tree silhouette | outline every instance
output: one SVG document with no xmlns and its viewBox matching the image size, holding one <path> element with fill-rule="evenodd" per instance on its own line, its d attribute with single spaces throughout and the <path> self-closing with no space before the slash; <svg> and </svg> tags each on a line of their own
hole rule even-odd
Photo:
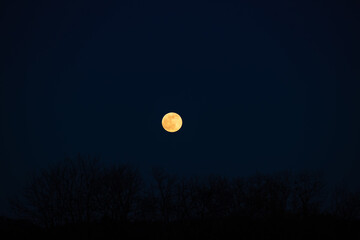
<svg viewBox="0 0 360 240">
<path fill-rule="evenodd" d="M 128 165 L 120 165 L 118 166 L 114 166 L 111 168 L 104 171 L 101 177 L 101 194 L 98 194 L 98 200 L 103 215 L 109 217 L 115 221 L 120 221 L 124 222 L 129 220 L 129 217 L 133 217 L 137 214 L 137 210 L 140 199 L 140 195 L 142 188 L 143 181 L 138 171 L 134 169 Z"/>
<path fill-rule="evenodd" d="M 359 219 L 360 217 L 360 193 L 359 191 L 355 192 L 349 191 L 349 189 L 343 184 L 341 185 L 337 185 L 332 195 L 332 212 L 334 215 L 339 217 L 343 219 L 349 219 L 347 220 L 355 219 Z"/>
<path fill-rule="evenodd" d="M 206 181 L 199 185 L 197 191 L 198 189 L 197 198 L 197 207 L 201 218 L 215 218 L 224 216 L 228 216 L 233 200 L 233 196 L 231 187 L 229 182 L 226 178 L 218 176 L 210 176 Z"/>
<path fill-rule="evenodd" d="M 188 220 L 189 219 L 194 218 L 196 217 L 197 201 L 198 179 L 196 178 L 191 178 L 189 179 L 183 178 L 179 180 L 178 180 L 176 185 L 175 188 L 175 203 L 176 219 L 180 221 Z"/>
<path fill-rule="evenodd" d="M 76 159 L 65 158 L 65 160 L 33 177 L 29 183 L 25 188 L 23 197 L 12 201 L 12 205 L 16 212 L 26 218 L 30 218 L 37 223 L 46 226 L 54 226 L 68 224 L 87 222 L 93 221 L 98 213 L 97 194 L 101 186 L 99 177 L 102 171 L 97 158 L 87 159 L 79 155 Z"/>
<path fill-rule="evenodd" d="M 325 185 L 322 179 L 322 175 L 319 173 L 315 173 L 303 172 L 294 176 L 292 192 L 292 197 L 291 202 L 293 211 L 298 214 L 305 217 L 315 214 L 319 213 L 320 211 L 321 204 L 324 200 L 323 190 Z"/>
<path fill-rule="evenodd" d="M 86 158 L 80 155 L 76 158 L 67 158 L 54 166 L 35 175 L 24 190 L 23 195 L 12 201 L 12 206 L 20 216 L 31 220 L 35 225 L 27 226 L 43 226 L 55 232 L 77 229 L 80 235 L 90 239 L 104 237 L 104 232 L 109 233 L 109 238 L 124 238 L 131 235 L 141 238 L 151 236 L 155 239 L 182 238 L 189 236 L 212 238 L 224 238 L 227 232 L 229 237 L 236 233 L 246 239 L 255 238 L 280 238 L 293 239 L 308 238 L 306 230 L 316 231 L 319 236 L 333 236 L 337 238 L 344 236 L 343 230 L 360 235 L 355 229 L 359 226 L 360 210 L 360 192 L 346 190 L 344 186 L 336 188 L 331 196 L 331 204 L 325 205 L 327 195 L 322 175 L 316 172 L 293 173 L 286 171 L 273 174 L 256 174 L 252 176 L 229 178 L 213 175 L 202 178 L 195 177 L 181 178 L 168 173 L 162 168 L 152 168 L 152 182 L 146 184 L 137 170 L 126 163 L 103 167 L 96 158 Z M 302 228 L 304 232 L 297 231 Z M 338 232 L 334 230 L 338 226 Z"/>
<path fill-rule="evenodd" d="M 155 181 L 155 189 L 157 193 L 157 198 L 158 208 L 160 212 L 163 221 L 168 222 L 174 219 L 175 213 L 175 188 L 177 180 L 178 180 L 176 176 L 168 174 L 161 168 L 155 168 L 155 166 L 152 170 L 153 177 Z"/>
</svg>

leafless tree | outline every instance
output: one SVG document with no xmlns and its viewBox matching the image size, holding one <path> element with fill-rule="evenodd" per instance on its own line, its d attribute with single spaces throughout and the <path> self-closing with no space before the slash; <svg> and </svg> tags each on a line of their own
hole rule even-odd
<svg viewBox="0 0 360 240">
<path fill-rule="evenodd" d="M 292 190 L 292 195 L 291 200 L 292 210 L 296 213 L 302 216 L 307 216 L 319 213 L 321 210 L 321 204 L 324 200 L 324 196 L 323 192 L 325 185 L 322 178 L 322 174 L 318 172 L 303 172 L 294 176 L 292 184 L 293 185 Z"/>
<path fill-rule="evenodd" d="M 197 194 L 197 207 L 199 216 L 202 218 L 208 217 L 213 218 L 228 216 L 230 212 L 233 199 L 233 195 L 232 191 L 231 186 L 227 178 L 213 175 L 208 177 L 205 181 L 198 185 Z"/>
<path fill-rule="evenodd" d="M 332 203 L 331 207 L 332 213 L 336 216 L 340 217 L 340 218 L 349 220 L 352 219 L 359 219 L 360 217 L 360 191 L 350 191 L 346 185 L 342 184 L 336 186 L 332 194 Z"/>
<path fill-rule="evenodd" d="M 143 222 L 152 222 L 160 219 L 158 208 L 159 204 L 158 203 L 159 198 L 157 196 L 154 189 L 155 187 L 151 185 L 146 188 L 144 188 L 140 195 L 140 197 L 138 203 L 138 207 L 136 213 L 136 219 Z"/>
<path fill-rule="evenodd" d="M 234 196 L 234 208 L 233 212 L 237 215 L 244 215 L 256 218 L 278 217 L 284 215 L 287 209 L 291 190 L 290 173 L 286 172 L 282 172 L 271 175 L 258 174 L 245 178 L 235 178 L 232 183 L 232 187 Z"/>
<path fill-rule="evenodd" d="M 238 216 L 244 215 L 245 211 L 245 204 L 246 194 L 245 189 L 246 179 L 245 179 L 242 177 L 237 177 L 233 179 L 231 185 L 232 187 L 233 197 L 232 214 Z"/>
<path fill-rule="evenodd" d="M 268 180 L 266 186 L 267 198 L 267 205 L 266 207 L 268 211 L 268 216 L 275 217 L 279 217 L 284 216 L 289 207 L 289 203 L 291 191 L 291 173 L 286 171 L 276 173 L 272 175 L 267 178 Z"/>
<path fill-rule="evenodd" d="M 168 222 L 174 220 L 175 216 L 175 194 L 176 184 L 178 180 L 176 176 L 166 173 L 163 169 L 159 168 L 153 168 L 152 171 L 153 177 L 155 181 L 155 188 L 157 199 L 159 211 L 163 221 Z"/>
<path fill-rule="evenodd" d="M 105 215 L 116 221 L 126 221 L 130 220 L 129 218 L 133 218 L 136 214 L 137 209 L 143 184 L 142 178 L 137 170 L 128 165 L 124 164 L 123 165 L 115 166 L 103 172 L 101 181 L 102 189 L 101 194 L 98 201 L 104 214 Z"/>
<path fill-rule="evenodd" d="M 268 194 L 267 188 L 269 184 L 269 177 L 265 175 L 259 174 L 250 177 L 246 179 L 244 183 L 243 190 L 245 194 L 243 199 L 244 203 L 244 208 L 245 214 L 254 218 L 262 218 L 266 216 L 267 210 L 266 208 L 268 204 L 268 198 L 267 194 Z"/>
<path fill-rule="evenodd" d="M 89 222 L 93 220 L 98 212 L 96 195 L 99 191 L 99 177 L 102 169 L 99 165 L 98 158 L 86 159 L 80 155 L 75 159 L 68 158 L 47 170 L 43 170 L 40 174 L 34 176 L 24 190 L 24 195 L 12 201 L 12 205 L 15 211 L 22 216 L 30 219 L 39 224 L 46 226 L 53 226 L 74 223 Z"/>
<path fill-rule="evenodd" d="M 177 182 L 175 191 L 175 201 L 176 219 L 180 221 L 182 221 L 188 219 L 195 218 L 196 216 L 197 202 L 197 192 L 199 184 L 198 179 L 196 178 L 183 178 L 178 181 Z"/>
</svg>

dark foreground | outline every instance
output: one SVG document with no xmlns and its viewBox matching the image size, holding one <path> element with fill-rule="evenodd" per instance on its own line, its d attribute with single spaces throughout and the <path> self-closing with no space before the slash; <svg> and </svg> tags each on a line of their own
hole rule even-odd
<svg viewBox="0 0 360 240">
<path fill-rule="evenodd" d="M 9 236 L 5 239 L 25 239 L 29 237 L 36 239 L 144 239 L 184 239 L 188 238 L 215 239 L 360 239 L 360 220 L 342 220 L 327 216 L 304 219 L 279 219 L 255 220 L 236 218 L 210 219 L 168 223 L 158 222 L 114 223 L 106 221 L 90 224 L 61 226 L 50 228 L 42 228 L 25 221 L 5 219 L 2 220 L 0 229 L 3 236 Z"/>
</svg>

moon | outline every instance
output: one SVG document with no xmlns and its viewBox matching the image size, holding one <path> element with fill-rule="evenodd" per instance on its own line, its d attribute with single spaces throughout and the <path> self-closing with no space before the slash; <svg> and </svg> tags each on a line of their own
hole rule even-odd
<svg viewBox="0 0 360 240">
<path fill-rule="evenodd" d="M 170 112 L 166 114 L 165 114 L 163 118 L 162 119 L 162 125 L 165 130 L 169 132 L 177 132 L 182 126 L 182 119 L 179 114 L 178 114 L 174 112 Z"/>
</svg>

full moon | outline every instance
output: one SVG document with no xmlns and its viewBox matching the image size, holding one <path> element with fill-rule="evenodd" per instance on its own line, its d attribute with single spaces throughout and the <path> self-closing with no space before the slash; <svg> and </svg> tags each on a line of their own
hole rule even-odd
<svg viewBox="0 0 360 240">
<path fill-rule="evenodd" d="M 169 132 L 175 132 L 179 130 L 182 126 L 182 119 L 179 114 L 172 112 L 168 112 L 162 119 L 162 125 L 165 130 Z"/>
</svg>

